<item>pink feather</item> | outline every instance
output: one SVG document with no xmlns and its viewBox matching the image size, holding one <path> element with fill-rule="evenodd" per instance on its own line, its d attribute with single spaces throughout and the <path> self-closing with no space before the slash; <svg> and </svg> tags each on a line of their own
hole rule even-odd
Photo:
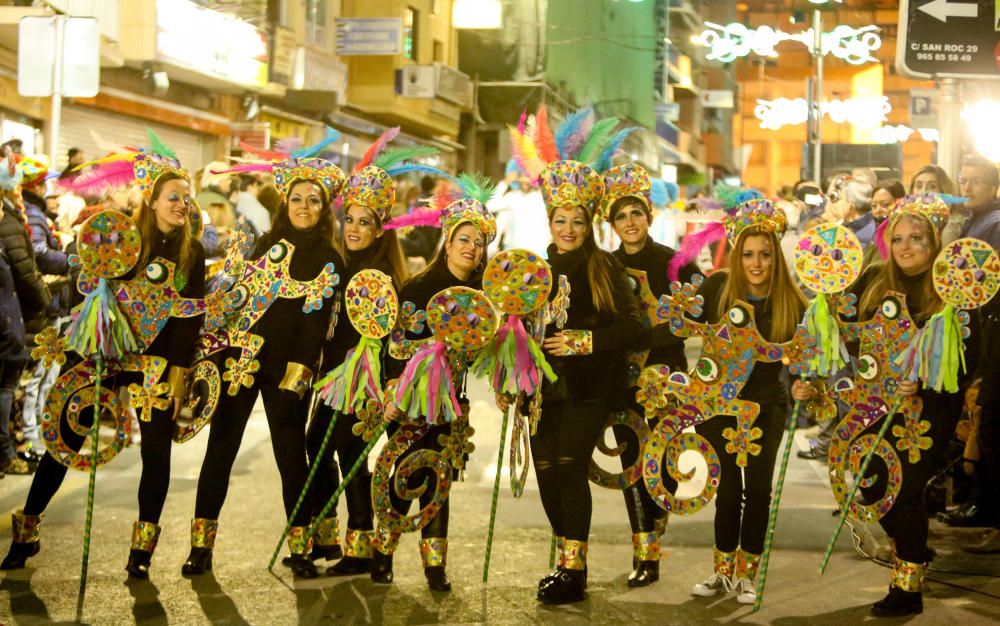
<svg viewBox="0 0 1000 626">
<path fill-rule="evenodd" d="M 397 126 L 386 130 L 382 134 L 365 153 L 353 171 L 357 172 L 371 164 L 375 158 L 384 148 L 388 143 L 395 139 L 401 129 Z"/>
<path fill-rule="evenodd" d="M 211 175 L 216 175 L 236 173 L 247 172 L 265 172 L 269 173 L 273 172 L 273 165 L 270 163 L 244 163 L 225 170 L 210 170 Z"/>
<path fill-rule="evenodd" d="M 132 160 L 110 162 L 93 167 L 62 186 L 80 196 L 99 196 L 109 189 L 130 185 L 135 180 Z"/>
<path fill-rule="evenodd" d="M 558 149 L 554 135 L 548 121 L 547 110 L 543 104 L 536 115 L 536 121 L 534 139 L 535 144 L 540 157 L 545 163 L 551 163 L 559 160 L 559 154 Z"/>
<path fill-rule="evenodd" d="M 282 161 L 288 159 L 289 155 L 288 153 L 274 151 L 258 148 L 250 145 L 240 140 L 239 144 L 241 149 L 245 152 L 250 153 L 262 158 L 274 161 Z"/>
<path fill-rule="evenodd" d="M 520 135 L 524 136 L 526 131 L 527 115 L 527 111 L 523 110 L 520 116 L 518 125 L 517 130 Z"/>
<path fill-rule="evenodd" d="M 712 222 L 699 232 L 686 236 L 682 241 L 680 248 L 671 260 L 668 266 L 668 279 L 674 281 L 678 279 L 680 268 L 696 259 L 699 254 L 704 247 L 724 238 L 726 233 L 725 228 L 721 222 Z"/>
<path fill-rule="evenodd" d="M 890 254 L 888 245 L 886 241 L 886 231 L 890 220 L 886 219 L 877 227 L 874 236 L 874 242 L 880 256 L 883 260 L 887 260 Z"/>
<path fill-rule="evenodd" d="M 440 219 L 442 215 L 442 211 L 432 208 L 417 209 L 411 213 L 399 216 L 390 220 L 384 225 L 383 229 L 395 229 L 413 226 L 427 226 L 440 227 Z"/>
</svg>

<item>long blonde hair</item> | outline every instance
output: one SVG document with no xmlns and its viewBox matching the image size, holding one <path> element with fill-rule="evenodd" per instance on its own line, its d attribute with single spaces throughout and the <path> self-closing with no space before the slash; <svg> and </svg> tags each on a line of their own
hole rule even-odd
<svg viewBox="0 0 1000 626">
<path fill-rule="evenodd" d="M 932 273 L 928 270 L 914 293 L 907 293 L 903 281 L 903 272 L 899 267 L 891 253 L 891 245 L 893 233 L 898 223 L 904 219 L 921 226 L 931 243 L 931 259 L 936 258 L 942 246 L 938 231 L 928 219 L 916 213 L 902 212 L 894 215 L 883 233 L 886 246 L 890 251 L 889 258 L 881 264 L 880 269 L 862 294 L 859 307 L 859 319 L 863 320 L 870 319 L 883 300 L 888 290 L 907 294 L 907 305 L 910 315 L 916 322 L 921 323 L 943 308 L 943 303 L 933 286 Z"/>
<path fill-rule="evenodd" d="M 741 259 L 745 242 L 749 236 L 765 236 L 770 243 L 772 254 L 772 268 L 768 293 L 772 308 L 772 322 L 770 332 L 766 339 L 773 342 L 784 342 L 792 338 L 805 310 L 806 300 L 791 277 L 777 237 L 774 233 L 761 230 L 755 227 L 750 227 L 741 232 L 729 257 L 726 271 L 728 275 L 719 298 L 717 314 L 721 320 L 737 300 L 749 301 L 750 291 L 749 284 L 743 271 Z"/>
<path fill-rule="evenodd" d="M 158 199 L 163 190 L 164 184 L 172 180 L 183 180 L 189 183 L 188 179 L 176 173 L 167 171 L 155 181 L 149 201 L 145 201 L 135 215 L 134 220 L 139 230 L 143 244 L 139 259 L 135 267 L 138 271 L 142 271 L 152 260 L 152 243 L 160 234 L 156 221 L 155 212 L 151 204 Z M 175 284 L 185 283 L 194 262 L 194 255 L 192 251 L 192 236 L 189 217 L 183 226 L 179 226 L 181 239 L 178 258 L 176 262 Z M 198 210 L 192 205 L 188 210 Z"/>
</svg>

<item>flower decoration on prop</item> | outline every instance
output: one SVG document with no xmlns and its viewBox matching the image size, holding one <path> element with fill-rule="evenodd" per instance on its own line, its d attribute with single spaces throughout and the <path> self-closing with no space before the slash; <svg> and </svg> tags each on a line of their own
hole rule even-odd
<svg viewBox="0 0 1000 626">
<path fill-rule="evenodd" d="M 378 270 L 369 269 L 359 272 L 348 282 L 345 292 L 345 304 L 350 321 L 361 336 L 360 343 L 348 352 L 344 362 L 332 370 L 314 385 L 323 401 L 340 413 L 349 414 L 363 409 L 370 399 L 383 403 L 383 392 L 381 384 L 381 361 L 382 339 L 389 334 L 395 325 L 399 307 L 397 297 L 389 277 Z"/>
<path fill-rule="evenodd" d="M 456 394 L 454 377 L 455 373 L 450 362 L 453 359 L 460 363 L 469 354 L 486 346 L 497 331 L 497 314 L 490 301 L 481 291 L 466 287 L 453 287 L 444 290 L 432 297 L 426 308 L 428 324 L 434 335 L 434 340 L 421 345 L 408 363 L 396 387 L 395 402 L 403 413 L 412 419 L 424 415 L 429 424 L 453 423 L 461 414 Z"/>
<path fill-rule="evenodd" d="M 774 233 L 780 241 L 787 227 L 787 217 L 782 209 L 765 198 L 756 190 L 731 187 L 720 185 L 715 191 L 715 198 L 702 202 L 701 206 L 706 209 L 719 208 L 725 210 L 721 221 L 711 222 L 700 231 L 684 238 L 680 247 L 668 266 L 668 277 L 672 280 L 677 280 L 680 268 L 696 259 L 703 248 L 726 237 L 731 245 L 735 245 L 741 234 L 750 227 L 755 228 L 762 232 Z"/>
<path fill-rule="evenodd" d="M 796 246 L 794 256 L 794 269 L 802 284 L 816 294 L 807 307 L 803 320 L 807 330 L 816 340 L 815 353 L 809 364 L 809 371 L 825 377 L 841 369 L 848 360 L 845 345 L 840 336 L 837 315 L 831 313 L 827 297 L 832 294 L 844 292 L 860 275 L 864 252 L 858 238 L 846 227 L 835 224 L 820 224 L 808 230 Z"/>
<path fill-rule="evenodd" d="M 611 161 L 624 140 L 635 129 L 627 128 L 614 133 L 619 120 L 615 118 L 597 119 L 592 108 L 584 108 L 570 115 L 553 131 L 549 123 L 547 111 L 543 105 L 530 121 L 526 113 L 522 113 L 517 127 L 510 127 L 512 153 L 518 166 L 532 178 L 540 181 L 544 201 L 549 212 L 561 207 L 582 207 L 593 217 L 598 210 L 605 192 L 604 181 L 599 172 L 609 169 Z"/>
<path fill-rule="evenodd" d="M 980 307 L 994 297 L 1000 288 L 1000 257 L 990 245 L 978 239 L 964 238 L 946 245 L 932 265 L 932 276 L 935 289 L 944 303 L 943 308 L 932 316 L 919 331 L 907 350 L 897 357 L 909 367 L 911 380 L 921 379 L 926 386 L 936 391 L 958 392 L 958 368 L 965 369 L 963 339 L 968 337 L 969 310 Z"/>
<path fill-rule="evenodd" d="M 877 228 L 874 236 L 874 240 L 880 257 L 884 260 L 889 258 L 890 248 L 888 239 L 899 217 L 906 214 L 915 214 L 928 220 L 939 233 L 949 218 L 952 206 L 964 203 L 968 199 L 945 194 L 926 193 L 926 194 L 909 195 L 897 200 L 888 217 Z"/>
<path fill-rule="evenodd" d="M 552 271 L 548 264 L 536 254 L 526 250 L 514 249 L 500 252 L 487 264 L 483 279 L 483 291 L 493 304 L 506 318 L 490 344 L 480 352 L 472 366 L 477 375 L 488 376 L 495 393 L 517 396 L 522 393 L 530 396 L 540 387 L 543 376 L 551 382 L 557 379 L 539 345 L 528 333 L 523 322 L 523 316 L 537 312 L 545 305 L 552 287 Z"/>
<path fill-rule="evenodd" d="M 388 221 L 395 203 L 395 184 L 393 177 L 408 172 L 421 172 L 443 177 L 448 176 L 437 168 L 417 163 L 413 160 L 433 156 L 439 152 L 436 148 L 425 146 L 402 147 L 387 149 L 388 144 L 398 136 L 401 128 L 395 127 L 386 130 L 365 153 L 348 178 L 343 197 L 344 208 L 353 205 L 366 207 L 372 211 L 383 225 Z"/>
</svg>

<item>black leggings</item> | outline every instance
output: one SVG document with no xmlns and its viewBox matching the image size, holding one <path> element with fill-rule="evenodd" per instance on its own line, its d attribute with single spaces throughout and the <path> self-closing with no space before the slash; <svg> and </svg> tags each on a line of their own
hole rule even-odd
<svg viewBox="0 0 1000 626">
<path fill-rule="evenodd" d="M 599 402 L 577 403 L 570 401 L 555 401 L 548 403 L 543 401 L 541 417 L 535 435 L 531 437 L 531 448 L 542 504 L 555 535 L 577 541 L 588 541 L 592 511 L 592 501 L 588 476 L 589 464 L 608 415 L 608 405 Z"/>
<path fill-rule="evenodd" d="M 254 385 L 250 388 L 242 387 L 236 396 L 229 395 L 224 384 L 218 406 L 212 419 L 207 450 L 199 478 L 194 517 L 217 520 L 228 491 L 230 476 L 249 417 L 259 394 L 263 396 L 264 407 L 271 437 L 271 443 L 282 483 L 282 493 L 286 516 L 290 516 L 305 484 L 308 472 L 305 450 L 305 428 L 309 404 L 310 392 L 301 398 L 294 392 L 278 388 L 285 369 L 284 362 L 277 364 L 263 363 Z M 297 526 L 309 525 L 312 510 L 311 503 L 305 502 L 292 522 Z"/>
<path fill-rule="evenodd" d="M 630 487 L 623 490 L 624 499 L 632 533 L 652 532 L 656 530 L 656 521 L 666 516 L 667 512 L 657 505 L 644 487 L 642 476 L 638 482 Z M 636 462 L 643 452 L 639 447 L 638 436 L 629 428 L 617 425 L 612 428 L 617 444 L 626 446 L 620 456 L 623 469 L 630 467 Z M 664 472 L 663 479 L 665 487 L 672 494 L 676 493 L 677 482 Z M 641 417 L 643 410 L 638 407 L 632 407 Z M 656 421 L 650 421 L 650 428 L 655 429 Z"/>
<path fill-rule="evenodd" d="M 362 438 L 352 432 L 353 426 L 360 422 L 354 414 L 347 415 L 335 413 L 330 406 L 322 403 L 316 408 L 307 435 L 307 449 L 310 463 L 314 463 L 332 418 L 337 418 L 314 480 L 312 488 L 314 509 L 317 515 L 338 487 L 341 473 L 345 476 L 359 460 L 366 444 Z M 354 530 L 373 530 L 373 511 L 371 497 L 371 474 L 366 460 L 359 468 L 353 479 L 345 488 L 348 512 L 348 528 Z M 335 452 L 339 461 L 340 473 L 333 459 Z M 336 515 L 336 504 L 331 511 Z"/>
<path fill-rule="evenodd" d="M 929 402 L 925 399 L 922 418 L 931 422 L 931 428 L 923 435 L 931 438 L 933 442 L 930 450 L 922 450 L 919 462 L 910 464 L 907 451 L 896 450 L 902 466 L 902 485 L 893 507 L 878 521 L 886 533 L 895 543 L 896 556 L 903 560 L 918 563 L 924 563 L 930 561 L 927 543 L 929 525 L 924 492 L 927 483 L 943 467 L 948 443 L 952 437 L 961 409 L 960 395 L 955 394 L 955 399 L 949 403 L 946 396 L 939 396 Z M 879 456 L 874 456 L 866 476 L 876 478 L 872 486 L 860 490 L 868 501 L 874 501 L 884 496 L 887 480 L 886 466 Z M 903 414 L 896 414 L 885 438 L 896 448 L 897 437 L 892 433 L 893 426 L 905 424 Z M 883 423 L 878 421 L 863 432 L 876 434 Z"/>
<path fill-rule="evenodd" d="M 763 430 L 761 438 L 755 441 L 762 447 L 759 455 L 748 455 L 747 465 L 742 472 L 736 461 L 736 455 L 725 451 L 726 440 L 722 434 L 725 427 L 736 428 L 736 418 L 731 416 L 716 416 L 695 427 L 697 432 L 706 438 L 714 447 L 720 460 L 721 470 L 720 482 L 716 497 L 716 511 L 714 521 L 715 547 L 722 552 L 734 552 L 738 547 L 751 554 L 760 555 L 763 551 L 771 500 L 772 478 L 788 412 L 787 402 L 763 403 L 755 425 Z"/>
<path fill-rule="evenodd" d="M 168 491 L 170 479 L 170 461 L 173 428 L 172 406 L 165 410 L 153 409 L 149 423 L 140 419 L 142 469 L 138 490 L 139 520 L 158 524 Z M 24 509 L 26 515 L 38 515 L 44 512 L 63 482 L 68 468 L 57 461 L 46 451 L 33 477 Z M 59 425 L 63 441 L 73 450 L 78 452 L 89 438 L 72 431 L 64 414 Z M 82 426 L 89 427 L 93 422 L 93 409 L 84 409 L 79 420 Z"/>
</svg>

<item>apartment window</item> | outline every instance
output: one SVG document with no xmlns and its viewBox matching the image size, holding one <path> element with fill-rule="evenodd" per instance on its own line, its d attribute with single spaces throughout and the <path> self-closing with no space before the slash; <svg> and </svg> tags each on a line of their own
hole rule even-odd
<svg viewBox="0 0 1000 626">
<path fill-rule="evenodd" d="M 412 7 L 407 7 L 404 16 L 404 57 L 415 62 L 419 61 L 418 57 L 419 43 L 419 11 Z"/>
<path fill-rule="evenodd" d="M 267 0 L 267 7 L 268 21 L 271 23 L 281 27 L 288 27 L 288 5 L 287 0 Z"/>
<path fill-rule="evenodd" d="M 306 42 L 321 47 L 325 47 L 327 38 L 327 28 L 328 4 L 327 0 L 306 0 Z"/>
<path fill-rule="evenodd" d="M 442 41 L 438 40 L 433 40 L 433 61 L 439 63 L 445 63 L 444 54 L 444 45 Z"/>
</svg>

